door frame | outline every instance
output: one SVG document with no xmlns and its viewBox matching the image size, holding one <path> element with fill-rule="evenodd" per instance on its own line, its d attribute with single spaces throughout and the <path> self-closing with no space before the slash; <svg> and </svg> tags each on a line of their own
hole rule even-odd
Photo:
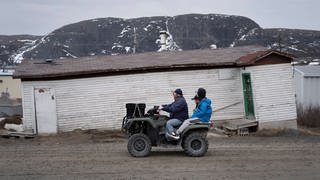
<svg viewBox="0 0 320 180">
<path fill-rule="evenodd" d="M 243 96 L 244 112 L 245 117 L 249 119 L 255 119 L 255 109 L 253 91 L 251 73 L 249 72 L 242 72 L 241 74 L 242 88 Z M 250 86 L 251 91 L 250 95 L 252 98 L 251 102 L 252 106 L 253 107 L 249 108 L 249 104 L 248 101 L 250 101 L 245 93 L 245 89 L 247 85 L 247 83 L 245 83 L 245 76 L 247 76 L 249 78 L 250 82 Z M 249 109 L 253 110 L 251 111 L 253 112 L 249 112 Z"/>
</svg>

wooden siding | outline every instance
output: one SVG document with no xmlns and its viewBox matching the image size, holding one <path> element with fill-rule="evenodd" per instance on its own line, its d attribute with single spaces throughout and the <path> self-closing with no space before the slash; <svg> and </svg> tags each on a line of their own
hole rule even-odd
<svg viewBox="0 0 320 180">
<path fill-rule="evenodd" d="M 253 92 L 255 111 L 256 120 L 260 122 L 260 123 L 276 121 L 289 120 L 296 119 L 296 107 L 293 86 L 292 65 L 288 64 L 266 65 L 246 67 L 245 72 L 250 72 L 252 81 Z"/>
<path fill-rule="evenodd" d="M 202 87 L 206 88 L 208 97 L 212 100 L 214 111 L 223 107 L 228 107 L 213 113 L 212 119 L 217 120 L 243 117 L 243 108 L 241 84 L 239 68 L 217 69 L 186 71 L 148 73 L 140 74 L 110 76 L 76 79 L 48 81 L 28 81 L 22 82 L 23 88 L 23 102 L 24 124 L 27 129 L 35 129 L 34 101 L 33 88 L 54 88 L 57 107 L 58 131 L 68 131 L 79 128 L 82 129 L 116 129 L 121 127 L 122 119 L 126 112 L 125 107 L 125 103 L 147 103 L 147 109 L 155 105 L 159 105 L 172 102 L 171 90 L 181 87 L 189 106 L 189 113 L 191 116 L 194 103 L 190 100 L 194 95 L 197 88 Z M 231 73 L 230 75 L 225 73 Z"/>
</svg>

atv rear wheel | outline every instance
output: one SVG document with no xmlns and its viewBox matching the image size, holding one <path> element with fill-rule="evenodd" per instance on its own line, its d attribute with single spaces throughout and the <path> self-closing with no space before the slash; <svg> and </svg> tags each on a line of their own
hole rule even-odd
<svg viewBox="0 0 320 180">
<path fill-rule="evenodd" d="M 208 142 L 206 138 L 207 137 L 204 137 L 202 133 L 194 132 L 190 134 L 183 140 L 183 148 L 186 154 L 190 156 L 197 157 L 202 156 L 207 152 L 208 148 Z"/>
<path fill-rule="evenodd" d="M 127 146 L 128 152 L 129 152 L 131 156 L 138 157 L 143 157 L 148 156 L 151 150 L 151 141 L 149 137 L 144 134 L 140 133 L 136 134 L 135 134 L 131 136 L 130 137 Z"/>
</svg>

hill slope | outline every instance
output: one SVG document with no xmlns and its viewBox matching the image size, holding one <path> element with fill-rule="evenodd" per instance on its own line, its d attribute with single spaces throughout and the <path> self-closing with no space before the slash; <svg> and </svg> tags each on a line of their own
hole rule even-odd
<svg viewBox="0 0 320 180">
<path fill-rule="evenodd" d="M 145 17 L 132 19 L 112 18 L 103 18 L 88 20 L 64 26 L 37 40 L 23 46 L 19 50 L 12 52 L 9 59 L 16 62 L 20 62 L 22 57 L 30 59 L 41 59 L 88 56 L 93 55 L 114 55 L 119 54 L 132 53 L 134 46 L 137 53 L 155 51 L 159 50 L 159 32 L 165 30 L 169 33 L 168 46 L 168 50 L 185 50 L 215 47 L 220 48 L 248 45 L 261 45 L 275 49 L 279 49 L 293 54 L 300 58 L 307 58 L 311 59 L 320 57 L 320 31 L 299 30 L 289 29 L 263 29 L 251 19 L 245 17 L 214 14 L 189 14 L 170 17 L 166 16 L 152 17 Z M 2 62 L 6 59 L 2 57 Z"/>
</svg>

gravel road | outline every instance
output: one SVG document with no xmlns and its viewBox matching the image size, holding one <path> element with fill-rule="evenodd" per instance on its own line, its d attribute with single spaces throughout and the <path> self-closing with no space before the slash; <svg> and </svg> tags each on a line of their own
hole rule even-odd
<svg viewBox="0 0 320 180">
<path fill-rule="evenodd" d="M 132 158 L 127 152 L 125 139 L 120 137 L 106 137 L 102 135 L 79 134 L 67 135 L 63 135 L 46 137 L 38 137 L 34 139 L 8 139 L 0 138 L 0 179 L 80 179 L 305 179 L 320 179 L 320 136 L 312 136 L 308 135 L 296 136 L 258 137 L 254 136 L 242 137 L 209 137 L 210 146 L 208 152 L 205 157 L 197 158 L 187 157 L 181 149 L 174 149 L 154 148 L 150 156 L 146 158 Z"/>
</svg>

